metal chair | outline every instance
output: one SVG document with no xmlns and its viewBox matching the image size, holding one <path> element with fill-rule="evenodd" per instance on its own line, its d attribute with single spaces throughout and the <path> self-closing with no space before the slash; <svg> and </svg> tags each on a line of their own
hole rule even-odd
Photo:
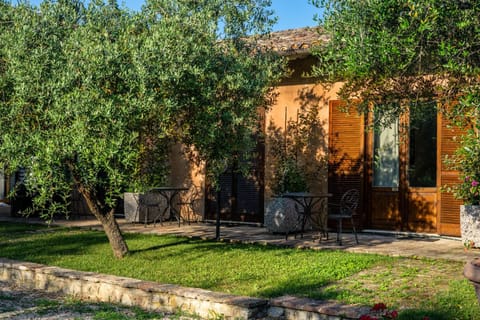
<svg viewBox="0 0 480 320">
<path fill-rule="evenodd" d="M 153 218 L 154 227 L 158 219 L 161 225 L 163 225 L 163 222 L 166 211 L 166 207 L 162 210 L 161 206 L 164 205 L 164 201 L 159 194 L 150 191 L 141 195 L 139 199 L 140 205 L 140 210 L 145 210 L 144 215 L 144 226 L 146 227 L 150 219 L 151 214 L 150 210 L 154 209 Z"/>
<path fill-rule="evenodd" d="M 177 202 L 177 204 L 180 208 L 179 215 L 184 222 L 186 221 L 189 225 L 192 222 L 198 222 L 198 216 L 194 213 L 199 212 L 200 201 L 201 203 L 200 190 L 193 184 L 188 191 L 188 193 L 184 196 L 180 202 Z M 183 207 L 186 210 L 182 210 Z"/>
<path fill-rule="evenodd" d="M 342 233 L 342 219 L 350 219 L 353 230 L 355 237 L 356 243 L 359 244 L 358 238 L 354 222 L 353 217 L 356 213 L 356 210 L 358 206 L 360 197 L 360 193 L 358 189 L 350 189 L 343 194 L 341 200 L 339 204 L 330 203 L 328 204 L 329 208 L 328 219 L 331 220 L 337 220 L 337 244 L 342 245 L 341 235 Z"/>
</svg>

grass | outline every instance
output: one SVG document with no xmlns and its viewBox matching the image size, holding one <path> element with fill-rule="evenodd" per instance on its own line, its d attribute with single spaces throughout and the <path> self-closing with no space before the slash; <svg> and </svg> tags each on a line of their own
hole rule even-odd
<svg viewBox="0 0 480 320">
<path fill-rule="evenodd" d="M 42 298 L 30 299 L 28 302 L 28 306 L 24 306 L 23 310 L 13 308 L 9 309 L 4 309 L 0 308 L 0 312 L 22 311 L 18 315 L 23 318 L 27 319 L 35 319 L 39 316 L 44 316 L 48 318 L 52 318 L 67 311 L 69 315 L 76 315 L 75 319 L 83 319 L 88 318 L 98 320 L 122 320 L 133 319 L 137 320 L 158 319 L 164 319 L 165 314 L 157 312 L 149 312 L 136 307 L 129 307 L 108 303 L 90 303 L 72 298 L 68 296 L 63 299 L 55 300 Z M 186 316 L 190 319 L 200 319 L 194 315 L 178 312 L 177 314 L 168 314 L 168 319 L 174 320 L 178 319 L 182 319 L 182 316 Z M 0 304 L 5 298 L 0 296 Z"/>
<path fill-rule="evenodd" d="M 269 298 L 288 294 L 319 299 L 332 299 L 348 303 L 359 303 L 370 305 L 382 301 L 390 307 L 402 310 L 400 319 L 418 319 L 427 314 L 432 319 L 480 319 L 480 312 L 473 289 L 462 276 L 462 263 L 439 260 L 396 258 L 378 255 L 348 253 L 341 251 L 320 251 L 291 249 L 269 246 L 234 244 L 165 236 L 130 234 L 125 235 L 131 253 L 122 260 L 114 259 L 104 233 L 77 229 L 48 229 L 20 224 L 0 223 L 0 256 L 15 259 L 41 263 L 79 270 L 111 274 L 236 294 Z"/>
</svg>

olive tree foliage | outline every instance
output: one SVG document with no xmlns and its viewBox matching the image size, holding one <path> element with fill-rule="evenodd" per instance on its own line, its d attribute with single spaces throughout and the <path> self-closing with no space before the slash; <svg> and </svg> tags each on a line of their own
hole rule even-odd
<svg viewBox="0 0 480 320">
<path fill-rule="evenodd" d="M 345 81 L 340 94 L 346 99 L 355 99 L 362 102 L 358 105 L 361 112 L 366 112 L 371 105 L 381 106 L 386 113 L 396 117 L 410 107 L 415 102 L 436 100 L 442 108 L 449 105 L 454 101 L 458 101 L 456 107 L 451 109 L 456 117 L 472 116 L 478 109 L 480 101 L 480 85 L 479 81 L 480 65 L 480 2 L 472 0 L 317 0 L 311 0 L 312 3 L 324 9 L 324 14 L 319 23 L 330 36 L 330 41 L 315 52 L 321 60 L 314 73 L 324 81 Z"/>
<path fill-rule="evenodd" d="M 29 194 L 33 196 L 34 209 L 46 218 L 68 207 L 72 188 L 78 189 L 92 212 L 103 225 L 115 256 L 122 257 L 129 251 L 114 217 L 114 209 L 123 191 L 135 184 L 143 186 L 164 181 L 169 143 L 183 143 L 190 148 L 192 161 L 209 161 L 214 178 L 231 157 L 248 151 L 257 122 L 257 107 L 268 105 L 270 89 L 281 74 L 282 63 L 276 58 L 255 49 L 254 37 L 248 35 L 265 33 L 273 22 L 265 9 L 269 0 L 148 0 L 141 12 L 131 12 L 121 7 L 113 0 L 106 2 L 95 0 L 86 4 L 77 0 L 44 1 L 37 7 L 24 3 L 14 5 L 0 0 L 0 166 L 10 173 L 19 168 L 25 168 L 27 175 L 25 183 Z"/>
<path fill-rule="evenodd" d="M 194 147 L 190 157 L 197 162 L 208 162 L 208 169 L 214 183 L 227 166 L 249 157 L 255 142 L 253 133 L 258 132 L 258 107 L 268 107 L 273 97 L 272 89 L 282 76 L 284 67 L 283 61 L 273 54 L 259 50 L 256 45 L 256 39 L 267 32 L 275 20 L 269 18 L 271 13 L 265 9 L 270 5 L 270 0 L 237 0 L 233 1 L 213 0 L 172 2 L 168 0 L 158 0 L 147 4 L 145 10 L 148 28 L 146 40 L 139 43 L 140 60 L 143 65 L 138 67 L 143 70 L 147 69 L 146 84 L 152 95 L 163 101 L 162 106 L 163 122 L 170 124 L 166 127 L 177 131 L 167 133 L 177 137 L 183 144 Z M 158 51 L 158 47 L 162 48 L 156 55 L 150 53 Z M 194 11 L 190 8 L 194 4 Z"/>
</svg>

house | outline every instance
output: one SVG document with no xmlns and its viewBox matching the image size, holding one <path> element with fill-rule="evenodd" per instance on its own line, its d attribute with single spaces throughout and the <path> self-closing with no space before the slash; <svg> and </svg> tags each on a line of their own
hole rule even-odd
<svg viewBox="0 0 480 320">
<path fill-rule="evenodd" d="M 373 120 L 373 115 L 362 116 L 355 112 L 343 113 L 345 103 L 339 100 L 338 93 L 341 83 L 329 86 L 318 84 L 315 80 L 304 76 L 316 62 L 309 49 L 329 39 L 316 28 L 302 28 L 274 33 L 262 44 L 288 58 L 292 74 L 283 80 L 277 89 L 277 100 L 271 108 L 263 112 L 261 117 L 265 138 L 259 140 L 251 177 L 247 179 L 232 172 L 225 173 L 221 179 L 220 205 L 222 220 L 263 223 L 264 206 L 272 196 L 272 182 L 274 178 L 274 164 L 270 152 L 277 142 L 274 135 L 286 135 L 291 123 L 304 125 L 302 130 L 309 130 L 310 141 L 295 156 L 296 160 L 312 171 L 309 177 L 312 192 L 329 192 L 334 194 L 334 199 L 349 189 L 356 188 L 362 192 L 357 224 L 363 229 L 397 230 L 460 236 L 459 208 L 461 201 L 455 199 L 451 193 L 442 192 L 442 186 L 458 182 L 458 173 L 447 168 L 442 159 L 447 155 L 451 155 L 457 147 L 454 137 L 459 134 L 435 109 L 435 102 L 425 105 L 421 115 L 410 114 L 389 126 L 378 131 L 366 130 Z M 216 207 L 216 194 L 209 192 L 207 180 L 205 211 L 205 219 L 214 219 Z"/>
</svg>

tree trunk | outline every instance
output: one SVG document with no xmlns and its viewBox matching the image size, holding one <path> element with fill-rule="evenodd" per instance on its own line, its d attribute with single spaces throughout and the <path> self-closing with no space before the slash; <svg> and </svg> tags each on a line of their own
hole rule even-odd
<svg viewBox="0 0 480 320">
<path fill-rule="evenodd" d="M 128 252 L 128 247 L 124 239 L 119 226 L 114 216 L 114 208 L 101 220 L 102 225 L 107 236 L 112 249 L 114 254 L 116 258 L 123 258 Z"/>
<path fill-rule="evenodd" d="M 98 204 L 97 203 L 98 199 L 95 199 L 84 187 L 80 185 L 79 187 L 79 191 L 83 196 L 89 208 L 95 217 L 100 221 L 109 241 L 115 257 L 120 259 L 124 257 L 128 252 L 128 247 L 124 239 L 119 226 L 114 216 L 114 208 L 110 209 L 106 214 L 102 213 Z"/>
</svg>

